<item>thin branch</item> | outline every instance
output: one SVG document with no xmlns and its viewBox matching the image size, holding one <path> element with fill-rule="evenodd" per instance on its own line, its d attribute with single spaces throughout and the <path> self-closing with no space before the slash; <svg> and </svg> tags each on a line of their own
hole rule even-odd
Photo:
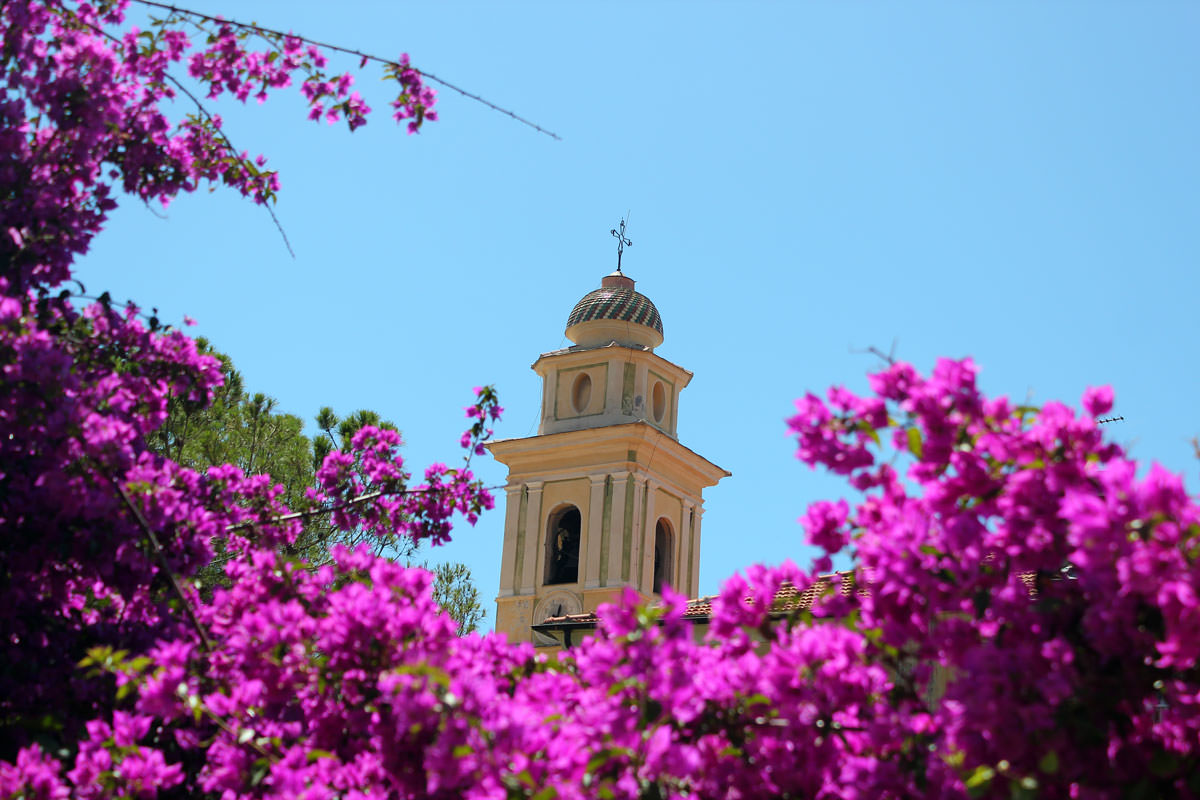
<svg viewBox="0 0 1200 800">
<path fill-rule="evenodd" d="M 218 126 L 212 116 L 195 95 L 190 91 L 179 81 L 169 74 L 164 72 L 164 76 L 193 102 L 217 132 L 232 154 L 237 156 L 239 152 L 222 128 Z M 261 204 L 268 213 L 281 236 L 290 255 L 295 260 L 296 256 L 285 231 L 277 216 L 265 199 Z"/>
<path fill-rule="evenodd" d="M 874 346 L 871 346 L 864 349 L 849 348 L 852 354 L 869 354 L 875 356 L 884 362 L 890 367 L 896 365 L 895 354 L 897 340 L 894 339 L 891 347 L 889 353 L 884 353 Z"/>
<path fill-rule="evenodd" d="M 423 489 L 381 490 L 366 493 L 334 505 L 317 507 L 302 511 L 294 512 L 265 520 L 250 520 L 226 526 L 226 531 L 231 532 L 251 528 L 259 525 L 268 524 L 272 525 L 295 520 L 319 516 L 385 496 L 398 496 L 412 494 L 422 494 L 435 491 L 434 486 Z M 497 490 L 504 487 L 500 485 L 483 487 L 487 491 Z"/>
<path fill-rule="evenodd" d="M 213 712 L 202 706 L 203 712 L 208 718 L 226 733 L 232 737 L 241 744 L 246 744 L 253 750 L 272 764 L 279 764 L 280 757 L 268 751 L 256 742 L 253 737 L 241 743 L 239 732 L 233 728 L 221 718 Z"/>
<path fill-rule="evenodd" d="M 234 20 L 217 17 L 153 0 L 132 0 L 142 5 L 164 9 L 175 14 L 188 15 L 218 24 L 225 24 L 245 30 L 291 38 L 318 47 L 390 66 L 400 66 L 396 61 L 355 50 L 315 40 L 292 33 L 287 33 L 255 24 L 244 23 Z M 424 77 L 467 98 L 482 104 L 560 142 L 561 137 L 531 121 L 478 95 L 467 91 L 433 74 L 415 67 L 409 67 Z"/>
<path fill-rule="evenodd" d="M 206 631 L 197 618 L 188 598 L 182 589 L 168 563 L 163 549 L 156 535 L 141 511 L 133 501 L 123 485 L 115 478 L 110 479 L 150 542 L 160 566 L 167 578 L 171 587 L 183 605 L 186 615 L 198 634 L 205 650 L 211 652 L 214 648 Z"/>
<path fill-rule="evenodd" d="M 119 304 L 110 297 L 88 295 L 84 293 L 71 293 L 70 298 L 89 301 L 102 304 L 110 313 L 115 314 L 118 308 L 128 311 L 132 306 L 138 309 L 136 316 L 148 322 L 157 318 L 157 313 L 146 313 L 132 300 L 127 300 L 123 304 Z M 160 322 L 157 329 L 152 331 L 166 333 L 178 329 L 173 324 Z M 167 400 L 172 399 L 172 394 L 168 391 Z M 157 312 L 157 309 L 152 309 L 152 312 Z"/>
</svg>

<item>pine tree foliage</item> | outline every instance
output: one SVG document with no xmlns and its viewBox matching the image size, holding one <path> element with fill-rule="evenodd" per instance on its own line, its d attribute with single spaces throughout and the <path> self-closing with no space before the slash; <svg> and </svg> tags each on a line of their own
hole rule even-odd
<svg viewBox="0 0 1200 800">
<path fill-rule="evenodd" d="M 330 406 L 323 407 L 314 418 L 318 432 L 311 438 L 304 433 L 304 422 L 299 417 L 280 411 L 277 399 L 260 392 L 249 393 L 243 376 L 228 355 L 215 350 L 207 339 L 197 338 L 199 350 L 220 360 L 224 384 L 215 391 L 209 406 L 177 396 L 169 397 L 167 421 L 147 438 L 152 450 L 200 473 L 215 465 L 233 464 L 248 475 L 268 473 L 283 488 L 282 500 L 289 508 L 300 511 L 313 509 L 305 491 L 316 484 L 316 472 L 326 455 L 334 449 L 347 450 L 355 434 L 366 425 L 396 431 L 396 426 L 371 409 L 360 409 L 341 419 Z M 411 563 L 419 548 L 410 540 L 396 535 L 385 540 L 360 530 L 345 532 L 333 527 L 327 515 L 314 515 L 303 520 L 303 533 L 287 550 L 289 556 L 299 557 L 315 567 L 330 562 L 330 549 L 337 543 L 352 547 L 368 542 L 376 554 Z M 455 619 L 460 636 L 474 631 L 484 614 L 469 568 L 460 562 L 424 566 L 435 574 L 435 599 Z M 215 559 L 196 577 L 205 593 L 217 585 L 227 585 L 223 567 L 232 554 L 218 540 Z"/>
</svg>

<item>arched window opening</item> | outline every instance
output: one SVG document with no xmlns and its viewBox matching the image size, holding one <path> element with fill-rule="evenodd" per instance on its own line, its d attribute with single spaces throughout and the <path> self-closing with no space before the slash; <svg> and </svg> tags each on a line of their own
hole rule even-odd
<svg viewBox="0 0 1200 800">
<path fill-rule="evenodd" d="M 671 585 L 674 560 L 673 546 L 674 542 L 670 526 L 665 518 L 660 518 L 657 522 L 655 532 L 654 553 L 653 588 L 654 593 L 661 593 L 664 586 Z"/>
<path fill-rule="evenodd" d="M 578 571 L 581 525 L 581 516 L 578 509 L 572 506 L 559 511 L 550 518 L 546 547 L 545 585 L 575 583 L 578 579 Z"/>
</svg>

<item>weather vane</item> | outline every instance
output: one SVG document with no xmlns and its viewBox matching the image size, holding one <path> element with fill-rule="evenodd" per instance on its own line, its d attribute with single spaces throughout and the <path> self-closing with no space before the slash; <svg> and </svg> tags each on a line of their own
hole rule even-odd
<svg viewBox="0 0 1200 800">
<path fill-rule="evenodd" d="M 631 247 L 633 243 L 625 234 L 626 223 L 623 218 L 620 222 L 619 229 L 612 229 L 610 232 L 613 237 L 617 238 L 618 242 L 617 255 L 618 253 L 618 263 L 617 272 L 621 272 L 621 260 L 624 248 L 627 246 Z"/>
</svg>

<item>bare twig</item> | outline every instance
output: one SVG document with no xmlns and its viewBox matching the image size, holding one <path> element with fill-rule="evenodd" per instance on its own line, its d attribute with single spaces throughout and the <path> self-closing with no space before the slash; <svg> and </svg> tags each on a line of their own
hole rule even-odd
<svg viewBox="0 0 1200 800">
<path fill-rule="evenodd" d="M 884 353 L 875 346 L 870 346 L 864 349 L 860 349 L 850 348 L 850 352 L 854 354 L 868 354 L 876 356 L 884 362 L 890 367 L 896 364 L 895 356 L 898 340 L 894 339 L 888 353 Z"/>
<path fill-rule="evenodd" d="M 146 535 L 154 551 L 160 567 L 166 576 L 172 589 L 179 599 L 190 622 L 197 632 L 206 651 L 212 651 L 213 647 L 206 631 L 197 618 L 189 600 L 179 584 L 166 558 L 165 553 L 156 535 L 141 511 L 133 501 L 123 485 L 115 478 L 111 478 L 113 484 L 138 523 Z"/>
<path fill-rule="evenodd" d="M 222 128 L 216 124 L 208 110 L 202 105 L 198 98 L 171 75 L 164 73 L 164 75 L 171 83 L 191 100 L 217 132 L 232 154 L 238 157 L 238 151 Z M 296 255 L 291 245 L 287 234 L 274 211 L 265 200 L 260 204 L 267 211 L 281 236 L 290 255 L 295 259 Z"/>
<path fill-rule="evenodd" d="M 232 532 L 252 528 L 261 524 L 276 524 L 323 515 L 344 508 L 384 496 L 390 494 L 386 489 L 373 492 L 369 492 L 341 503 L 329 506 L 318 506 L 312 509 L 295 512 L 271 518 L 265 521 L 255 520 L 250 520 L 226 526 L 226 532 Z M 391 492 L 397 494 L 403 494 L 407 492 Z"/>
<path fill-rule="evenodd" d="M 142 5 L 159 8 L 180 15 L 188 15 L 218 24 L 225 24 L 245 30 L 291 38 L 318 47 L 391 66 L 401 66 L 394 60 L 377 56 L 353 49 L 330 44 L 292 33 L 288 33 L 256 24 L 217 17 L 153 0 L 132 0 Z M 561 140 L 560 136 L 480 96 L 470 92 L 435 75 L 415 67 L 409 67 L 424 77 L 467 98 L 482 104 L 556 140 Z"/>
</svg>

